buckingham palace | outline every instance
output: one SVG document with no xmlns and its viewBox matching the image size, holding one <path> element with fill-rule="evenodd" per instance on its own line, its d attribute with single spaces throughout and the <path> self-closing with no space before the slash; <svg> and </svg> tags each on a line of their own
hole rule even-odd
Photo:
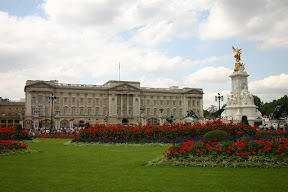
<svg viewBox="0 0 288 192">
<path fill-rule="evenodd" d="M 161 118 L 164 119 L 163 123 L 167 117 L 173 116 L 175 122 L 183 122 L 188 110 L 193 110 L 199 118 L 203 118 L 203 90 L 200 88 L 187 88 L 179 89 L 178 86 L 172 86 L 169 88 L 157 88 L 141 87 L 140 82 L 130 81 L 109 81 L 102 85 L 70 84 L 59 83 L 57 80 L 44 81 L 40 80 L 27 80 L 25 88 L 25 107 L 24 126 L 27 128 L 48 128 L 52 126 L 57 129 L 64 127 L 77 127 L 84 126 L 85 123 L 94 124 L 136 124 L 140 123 L 161 124 Z"/>
</svg>

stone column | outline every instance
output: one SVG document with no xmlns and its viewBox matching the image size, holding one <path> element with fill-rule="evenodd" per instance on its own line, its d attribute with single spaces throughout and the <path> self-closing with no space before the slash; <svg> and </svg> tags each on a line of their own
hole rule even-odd
<svg viewBox="0 0 288 192">
<path fill-rule="evenodd" d="M 39 120 L 38 115 L 35 115 L 34 119 L 33 120 L 34 125 L 34 129 L 38 130 L 39 126 Z"/>
<path fill-rule="evenodd" d="M 203 109 L 203 97 L 201 98 L 200 96 L 200 101 L 199 105 L 200 105 L 199 117 L 200 119 L 204 118 Z"/>
<path fill-rule="evenodd" d="M 69 127 L 72 128 L 73 128 L 74 124 L 73 120 L 74 121 L 75 120 L 71 118 L 69 121 Z"/>
<path fill-rule="evenodd" d="M 56 116 L 55 119 L 55 129 L 58 129 L 56 130 L 60 129 L 60 120 L 59 116 Z"/>
<path fill-rule="evenodd" d="M 26 95 L 25 110 L 25 114 L 29 116 L 30 114 L 31 116 L 31 94 L 27 89 Z"/>
<path fill-rule="evenodd" d="M 163 125 L 163 116 L 160 112 L 159 117 L 159 124 L 162 125 Z"/>
<path fill-rule="evenodd" d="M 123 96 L 124 95 L 120 94 L 120 101 L 121 99 L 120 105 L 121 107 L 120 112 L 120 116 L 124 115 L 123 114 Z"/>
</svg>

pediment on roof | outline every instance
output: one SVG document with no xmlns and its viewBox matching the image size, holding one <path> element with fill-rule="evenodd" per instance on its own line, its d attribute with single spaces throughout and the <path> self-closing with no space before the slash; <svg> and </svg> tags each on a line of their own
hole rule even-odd
<svg viewBox="0 0 288 192">
<path fill-rule="evenodd" d="M 25 90 L 27 88 L 53 88 L 54 86 L 45 82 L 41 81 L 39 81 L 34 83 L 33 83 L 25 86 Z"/>
<path fill-rule="evenodd" d="M 204 94 L 203 91 L 197 89 L 194 89 L 187 91 L 186 94 Z"/>
<path fill-rule="evenodd" d="M 114 87 L 109 88 L 109 90 L 122 91 L 139 91 L 139 89 L 131 85 L 127 84 L 122 84 L 118 85 Z"/>
</svg>

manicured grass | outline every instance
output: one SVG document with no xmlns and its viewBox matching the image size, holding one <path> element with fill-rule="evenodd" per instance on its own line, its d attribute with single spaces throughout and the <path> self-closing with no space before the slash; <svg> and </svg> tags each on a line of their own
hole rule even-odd
<svg viewBox="0 0 288 192">
<path fill-rule="evenodd" d="M 28 148 L 39 152 L 33 153 L 0 157 L 0 191 L 62 191 L 134 191 L 217 191 L 287 191 L 288 187 L 288 169 L 267 169 L 253 168 L 249 169 L 239 168 L 228 168 L 174 167 L 158 167 L 144 166 L 144 164 L 162 154 L 167 148 L 167 146 L 123 146 L 115 145 L 107 146 L 103 145 L 83 146 L 64 145 L 69 139 L 38 139 L 39 143 L 30 143 Z"/>
</svg>

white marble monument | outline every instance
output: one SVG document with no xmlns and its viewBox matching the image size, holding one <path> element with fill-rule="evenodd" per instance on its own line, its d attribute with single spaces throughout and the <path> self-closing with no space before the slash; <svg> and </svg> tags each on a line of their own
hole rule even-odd
<svg viewBox="0 0 288 192">
<path fill-rule="evenodd" d="M 247 118 L 249 122 L 249 124 L 254 124 L 254 120 L 261 118 L 262 116 L 256 105 L 254 103 L 254 99 L 251 93 L 249 92 L 248 87 L 247 79 L 249 75 L 245 70 L 244 65 L 243 63 L 240 63 L 240 59 L 241 49 L 235 49 L 233 46 L 233 49 L 237 63 L 236 61 L 234 71 L 230 76 L 230 77 L 232 81 L 232 92 L 228 95 L 227 100 L 227 106 L 226 106 L 224 111 L 221 115 L 222 118 L 227 119 L 232 119 L 240 122 L 243 116 L 247 116 Z"/>
</svg>

